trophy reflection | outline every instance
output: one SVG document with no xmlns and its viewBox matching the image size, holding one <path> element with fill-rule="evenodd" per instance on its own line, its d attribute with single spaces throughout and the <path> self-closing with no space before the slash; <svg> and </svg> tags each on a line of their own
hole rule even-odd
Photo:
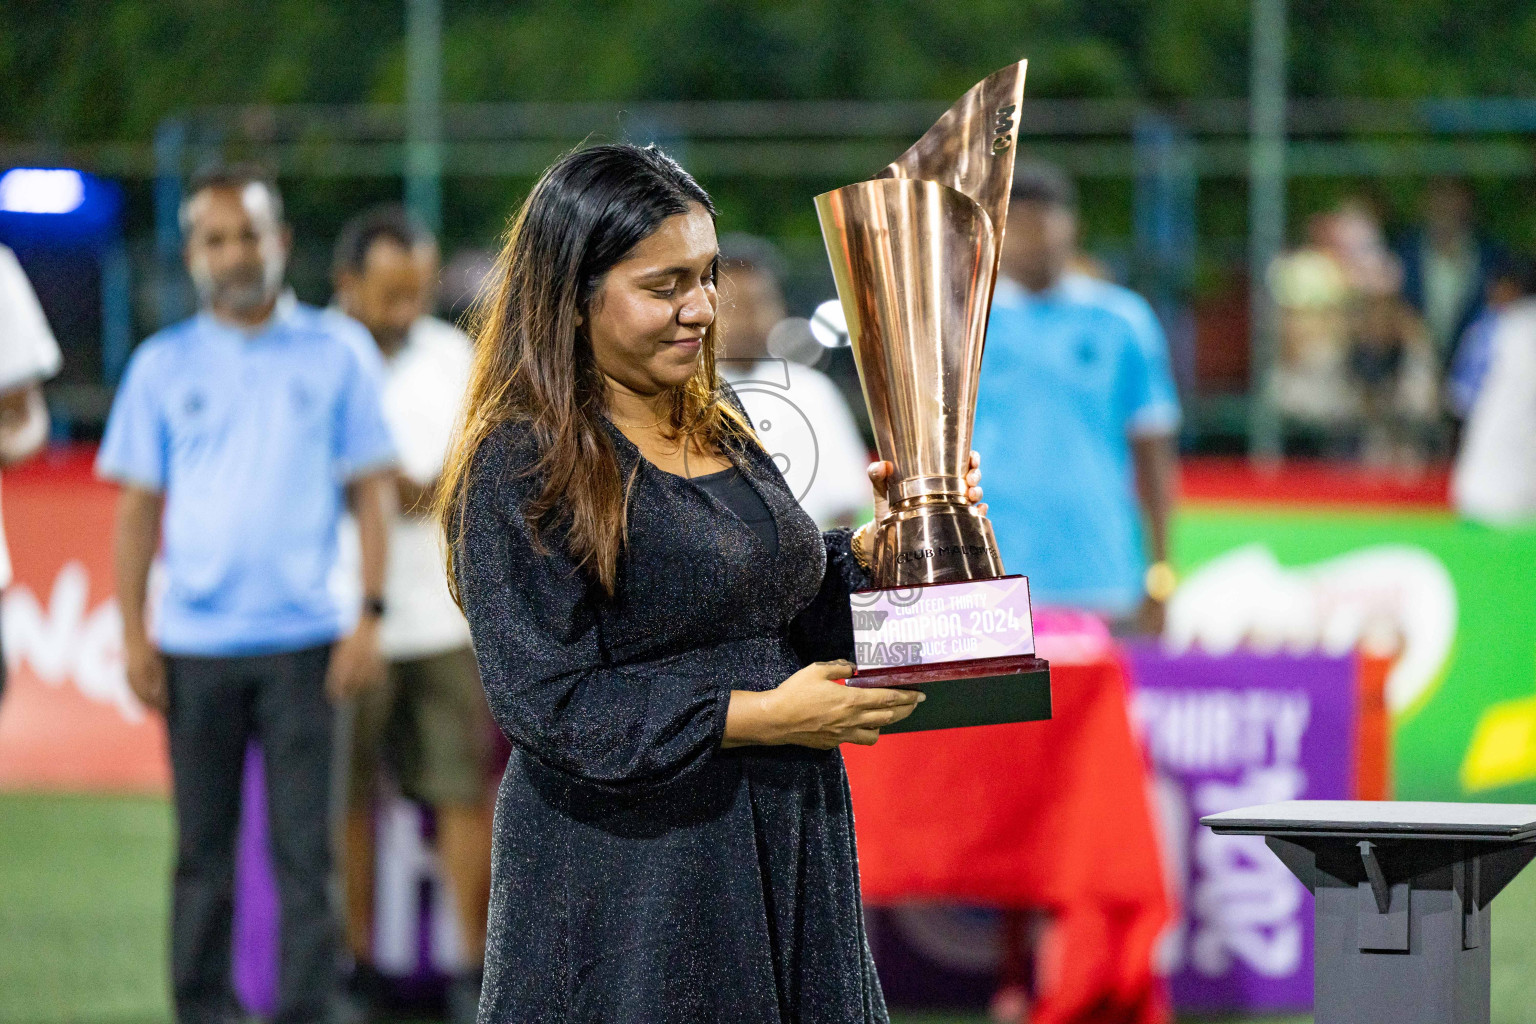
<svg viewBox="0 0 1536 1024">
<path fill-rule="evenodd" d="M 817 196 L 816 204 L 880 456 L 894 465 L 887 492 L 891 511 L 875 526 L 871 570 L 878 589 L 853 596 L 858 685 L 909 685 L 964 678 L 972 683 L 952 725 L 1050 717 L 1046 664 L 1035 657 L 1026 579 L 1006 575 L 990 521 L 965 499 L 968 462 L 985 335 L 1007 213 L 1027 61 L 1021 61 L 988 77 L 965 94 L 912 148 L 872 179 Z M 1005 692 L 995 684 L 1025 675 L 1043 684 L 1044 706 L 1021 707 L 1017 686 Z M 911 728 L 938 728 L 934 688 Z M 999 705 L 978 713 L 977 703 Z"/>
</svg>

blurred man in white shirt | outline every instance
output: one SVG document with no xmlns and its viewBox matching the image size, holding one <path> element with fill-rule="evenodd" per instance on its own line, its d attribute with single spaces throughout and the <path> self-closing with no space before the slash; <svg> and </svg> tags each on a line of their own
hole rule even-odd
<svg viewBox="0 0 1536 1024">
<path fill-rule="evenodd" d="M 428 511 L 469 377 L 472 358 L 471 340 L 453 325 L 431 316 L 439 269 L 439 253 L 433 236 L 398 207 L 382 207 L 362 214 L 347 225 L 338 240 L 333 268 L 338 308 L 367 327 L 385 360 L 384 415 L 398 453 L 402 513 L 393 527 L 379 642 L 389 669 L 386 683 L 359 696 L 353 715 L 346 834 L 347 931 L 358 968 L 353 978 L 365 999 L 373 977 L 371 958 L 374 850 L 371 809 L 380 761 L 389 762 L 405 794 L 435 808 L 438 853 L 453 897 L 470 971 L 454 980 L 449 994 L 451 1020 L 474 1020 L 489 894 L 490 814 L 486 785 L 490 725 L 466 623 L 448 592 L 438 528 Z"/>
<path fill-rule="evenodd" d="M 718 362 L 721 375 L 737 390 L 757 432 L 807 514 L 823 528 L 852 525 L 867 519 L 873 503 L 866 470 L 871 456 L 841 393 L 833 382 L 818 370 L 770 352 L 769 335 L 787 316 L 779 281 L 778 252 L 765 240 L 729 234 L 721 239 L 721 278 L 718 318 L 724 345 Z"/>
<path fill-rule="evenodd" d="M 0 469 L 12 466 L 39 452 L 48 437 L 48 416 L 42 393 L 41 383 L 57 373 L 61 365 L 61 354 L 38 301 L 13 251 L 0 244 Z M 0 516 L 0 593 L 12 580 L 12 567 Z M 5 688 L 5 661 L 0 651 L 0 696 Z"/>
<path fill-rule="evenodd" d="M 1468 418 L 1453 476 L 1453 499 L 1458 510 L 1469 519 L 1499 526 L 1527 525 L 1536 521 L 1536 299 L 1523 299 L 1508 306 L 1493 329 L 1488 367 Z"/>
</svg>

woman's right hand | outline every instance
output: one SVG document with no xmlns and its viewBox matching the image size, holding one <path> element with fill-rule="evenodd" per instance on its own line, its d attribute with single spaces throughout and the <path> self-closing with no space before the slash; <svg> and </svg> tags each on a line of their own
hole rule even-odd
<svg viewBox="0 0 1536 1024">
<path fill-rule="evenodd" d="M 925 697 L 920 691 L 894 688 L 864 688 L 847 686 L 836 681 L 852 676 L 855 666 L 850 661 L 813 662 L 770 691 L 732 691 L 723 746 L 762 745 L 797 745 L 826 750 L 848 742 L 871 746 L 877 741 L 880 729 L 905 719 Z"/>
</svg>

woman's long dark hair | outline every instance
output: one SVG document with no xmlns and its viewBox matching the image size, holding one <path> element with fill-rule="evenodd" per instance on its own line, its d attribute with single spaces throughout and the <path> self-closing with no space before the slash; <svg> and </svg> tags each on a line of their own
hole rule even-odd
<svg viewBox="0 0 1536 1024">
<path fill-rule="evenodd" d="M 600 419 L 606 414 L 607 388 L 578 315 L 590 322 L 589 307 L 606 274 L 668 217 L 685 213 L 695 204 L 716 215 L 710 197 L 679 165 L 655 146 L 601 145 L 571 153 L 547 170 L 521 207 L 506 238 L 491 285 L 474 314 L 476 355 L 460 424 L 437 489 L 433 513 L 445 529 L 448 582 L 458 600 L 454 555 L 459 540 L 472 464 L 485 439 L 499 426 L 513 419 L 529 423 L 542 455 L 529 472 L 544 474 L 544 488 L 525 511 L 538 548 L 543 527 L 559 524 L 568 554 L 611 596 L 615 590 L 618 558 L 626 537 L 629 482 L 621 480 L 616 453 Z M 734 407 L 718 401 L 714 324 L 705 331 L 698 370 L 673 392 L 668 426 L 685 444 L 707 446 L 752 433 Z"/>
</svg>

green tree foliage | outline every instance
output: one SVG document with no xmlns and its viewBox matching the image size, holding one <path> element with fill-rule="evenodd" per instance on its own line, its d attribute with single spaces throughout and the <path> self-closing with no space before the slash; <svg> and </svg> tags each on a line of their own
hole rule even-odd
<svg viewBox="0 0 1536 1024">
<path fill-rule="evenodd" d="M 542 100 L 879 99 L 951 100 L 984 75 L 1021 56 L 1030 58 L 1029 94 L 1034 97 L 1120 97 L 1162 102 L 1246 93 L 1250 0 L 567 0 L 444 0 L 444 98 L 451 102 Z M 0 141 L 77 149 L 120 142 L 143 147 L 166 116 L 205 105 L 400 102 L 404 93 L 404 0 L 0 0 Z M 1495 0 L 1290 0 L 1290 88 L 1301 97 L 1436 97 L 1536 95 L 1536 4 Z M 841 182 L 757 180 L 710 180 L 728 226 L 799 240 L 808 259 L 820 251 L 808 195 Z M 325 240 L 358 205 L 398 195 L 398 181 L 376 178 L 307 180 L 288 197 L 306 249 L 294 271 L 309 295 L 325 290 Z M 487 240 L 496 234 L 528 182 L 480 177 L 446 182 L 448 235 L 453 240 Z M 1222 260 L 1240 258 L 1246 215 L 1242 182 L 1229 179 L 1202 184 L 1200 234 L 1225 239 Z M 1122 239 L 1129 231 L 1130 183 L 1100 179 L 1086 184 L 1085 200 L 1091 232 Z M 1294 185 L 1293 217 L 1299 217 L 1362 183 L 1319 179 Z M 1525 184 L 1507 180 L 1482 183 L 1485 207 L 1524 207 Z M 143 238 L 151 209 L 147 183 L 131 182 L 130 232 Z M 1405 179 L 1387 184 L 1384 204 L 1400 216 L 1411 210 L 1418 184 Z M 1528 241 L 1526 219 L 1500 217 L 1513 242 Z"/>
<path fill-rule="evenodd" d="M 540 99 L 949 98 L 1008 60 L 1030 57 L 1032 95 L 1166 98 L 1239 95 L 1246 91 L 1248 0 L 830 0 L 791 2 L 728 0 L 445 0 L 445 96 L 464 101 Z M 0 6 L 0 137 L 72 142 L 143 139 L 167 113 L 201 104 L 389 101 L 402 96 L 404 4 L 397 0 L 12 0 Z M 1526 95 L 1536 88 L 1536 5 L 1494 0 L 1292 0 L 1292 86 L 1300 96 Z"/>
</svg>

